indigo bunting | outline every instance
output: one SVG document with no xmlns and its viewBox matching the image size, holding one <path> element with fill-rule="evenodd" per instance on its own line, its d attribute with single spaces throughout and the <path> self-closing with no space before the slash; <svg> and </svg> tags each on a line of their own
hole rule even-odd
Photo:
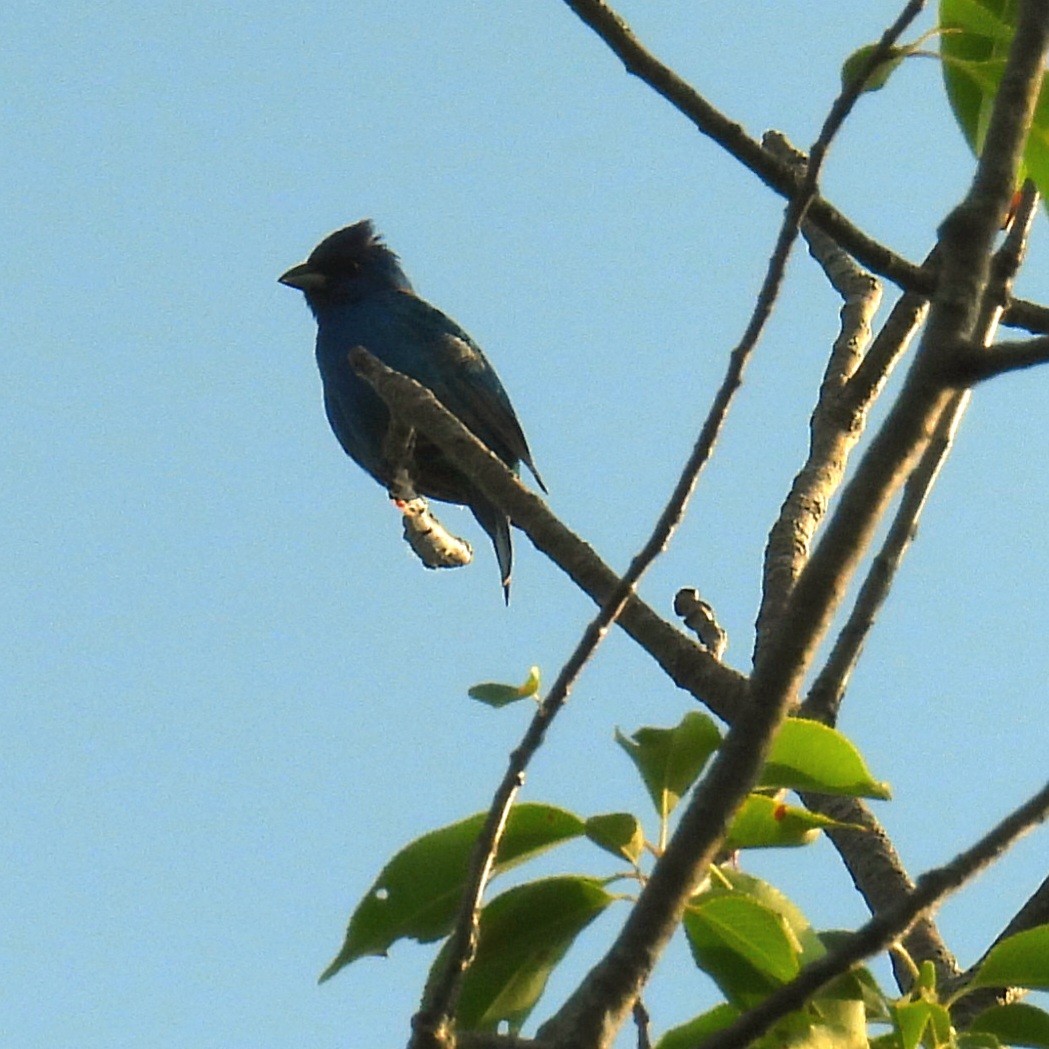
<svg viewBox="0 0 1049 1049">
<path fill-rule="evenodd" d="M 346 453 L 383 486 L 390 485 L 392 470 L 382 451 L 391 416 L 384 402 L 351 367 L 347 356 L 353 347 L 361 345 L 388 366 L 427 386 L 450 411 L 514 472 L 523 461 L 545 493 L 545 488 L 533 462 L 524 434 L 499 378 L 477 344 L 456 323 L 415 293 L 395 253 L 389 249 L 367 219 L 328 235 L 311 253 L 306 262 L 287 270 L 278 282 L 302 291 L 317 322 L 316 356 L 322 380 L 325 410 L 332 429 Z M 507 603 L 512 565 L 512 549 L 508 519 L 440 449 L 419 432 L 409 453 L 408 470 L 417 491 L 424 496 L 468 507 L 493 543 Z"/>
</svg>

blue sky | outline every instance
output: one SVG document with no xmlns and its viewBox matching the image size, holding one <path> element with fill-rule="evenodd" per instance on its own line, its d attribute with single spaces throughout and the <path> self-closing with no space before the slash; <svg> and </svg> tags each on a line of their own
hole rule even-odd
<svg viewBox="0 0 1049 1049">
<path fill-rule="evenodd" d="M 1 1038 L 13 1047 L 268 1049 L 402 1043 L 430 953 L 406 944 L 316 987 L 354 904 L 388 856 L 411 837 L 484 807 L 525 714 L 483 710 L 464 695 L 480 679 L 520 679 L 537 662 L 550 682 L 592 613 L 585 599 L 519 535 L 512 606 L 504 610 L 490 549 L 466 513 L 441 515 L 475 543 L 476 564 L 457 572 L 425 573 L 399 538 L 399 518 L 380 490 L 342 455 L 322 415 L 308 310 L 275 279 L 331 230 L 367 215 L 385 232 L 419 291 L 457 319 L 487 351 L 513 398 L 558 514 L 620 568 L 641 544 L 684 458 L 759 286 L 782 204 L 633 78 L 560 2 L 273 5 L 11 4 L 2 10 L 3 304 L 0 608 L 0 821 L 8 859 L 0 874 Z M 897 797 L 878 809 L 913 873 L 945 860 L 1042 783 L 1045 764 L 1046 599 L 1044 426 L 1049 389 L 1038 371 L 981 388 L 846 705 L 842 722 Z M 802 253 L 683 530 L 642 591 L 665 614 L 678 586 L 698 585 L 730 632 L 729 662 L 746 670 L 764 538 L 796 467 L 839 304 Z M 808 143 L 837 89 L 840 60 L 895 17 L 894 3 L 784 2 L 776 4 L 624 4 L 622 11 L 653 49 L 755 135 L 772 126 Z M 971 176 L 972 162 L 945 106 L 935 63 L 917 59 L 853 115 L 827 165 L 826 195 L 873 234 L 918 259 Z M 645 805 L 612 731 L 675 722 L 690 705 L 624 636 L 611 637 L 532 770 L 525 795 L 590 813 Z M 1045 837 L 1034 836 L 942 913 L 948 941 L 968 964 L 1045 875 Z M 803 855 L 755 857 L 747 868 L 775 880 L 824 928 L 859 922 L 864 911 L 826 842 Z M 649 1005 L 660 1031 L 712 1000 L 700 977 L 687 973 L 654 986 Z M 1020 293 L 1049 300 L 1043 216 Z M 568 964 L 581 972 L 611 929 L 598 924 Z M 594 862 L 584 850 L 561 861 L 572 870 Z"/>
</svg>

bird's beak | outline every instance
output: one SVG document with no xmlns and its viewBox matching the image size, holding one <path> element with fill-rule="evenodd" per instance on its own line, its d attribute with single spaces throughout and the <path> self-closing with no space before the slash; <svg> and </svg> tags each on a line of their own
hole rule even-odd
<svg viewBox="0 0 1049 1049">
<path fill-rule="evenodd" d="M 322 274 L 311 268 L 310 263 L 302 263 L 290 269 L 278 278 L 278 282 L 287 286 L 306 292 L 323 289 L 327 282 L 327 278 Z"/>
</svg>

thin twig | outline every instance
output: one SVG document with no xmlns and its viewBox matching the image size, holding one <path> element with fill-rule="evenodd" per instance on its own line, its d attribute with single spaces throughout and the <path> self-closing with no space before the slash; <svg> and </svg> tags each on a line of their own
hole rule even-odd
<svg viewBox="0 0 1049 1049">
<path fill-rule="evenodd" d="M 838 635 L 829 657 L 810 689 L 807 697 L 800 709 L 800 715 L 834 726 L 841 701 L 875 619 L 889 592 L 905 553 L 916 535 L 919 519 L 933 485 L 953 442 L 962 404 L 948 405 L 934 436 L 905 485 L 903 495 L 883 544 L 871 564 L 846 623 Z M 958 394 L 955 401 L 960 401 L 964 395 Z"/>
<path fill-rule="evenodd" d="M 603 0 L 565 0 L 566 4 L 608 47 L 623 63 L 628 73 L 636 77 L 665 99 L 697 128 L 780 195 L 789 198 L 796 190 L 797 177 L 787 165 L 770 156 L 745 130 L 710 103 L 692 86 L 645 47 L 623 18 Z M 861 263 L 906 290 L 928 298 L 935 286 L 935 275 L 899 255 L 858 228 L 825 199 L 817 198 L 811 205 L 809 217 Z M 1021 327 L 1033 333 L 1049 333 L 1049 307 L 1019 299 L 1010 302 L 1001 322 L 1009 327 Z"/>
<path fill-rule="evenodd" d="M 901 501 L 881 549 L 872 562 L 849 617 L 838 637 L 825 665 L 815 680 L 801 709 L 802 715 L 834 726 L 841 700 L 875 618 L 887 595 L 904 556 L 916 532 L 920 515 L 950 448 L 968 402 L 967 394 L 959 392 L 947 406 L 934 435 L 913 474 L 908 478 Z M 992 273 L 981 318 L 977 324 L 978 341 L 984 346 L 991 340 L 1000 317 L 1000 304 L 1008 300 L 1012 283 L 1026 253 L 1030 228 L 1037 210 L 1039 197 L 1032 183 L 1028 182 L 1025 186 L 1007 237 L 992 261 Z M 982 353 L 994 353 L 994 347 Z"/>
<path fill-rule="evenodd" d="M 760 1004 L 702 1043 L 699 1049 L 742 1049 L 764 1034 L 780 1019 L 799 1008 L 828 983 L 861 962 L 886 949 L 899 939 L 917 918 L 938 906 L 946 897 L 959 889 L 1002 855 L 1016 840 L 1049 817 L 1049 789 L 1048 785 L 1016 809 L 976 843 L 945 866 L 927 871 L 919 877 L 914 889 L 890 908 L 878 913 L 837 948 L 805 967 L 797 977 L 771 994 Z"/>
<path fill-rule="evenodd" d="M 972 385 L 1011 372 L 1049 363 L 1049 335 L 1024 341 L 1014 341 L 998 343 L 988 349 L 971 349 L 967 347 L 957 363 L 959 384 Z"/>
<path fill-rule="evenodd" d="M 726 831 L 731 815 L 757 778 L 772 735 L 785 710 L 745 712 L 729 734 L 707 778 L 697 790 L 666 850 L 657 862 L 613 946 L 553 1018 L 541 1027 L 538 1035 L 581 1045 L 606 1046 L 615 1035 L 674 931 L 700 872 L 708 866 Z M 743 336 L 731 354 L 728 368 L 689 460 L 660 521 L 679 521 L 689 494 L 712 449 L 746 365 L 776 299 L 789 254 L 807 210 L 816 193 L 822 162 L 833 138 L 857 98 L 868 70 L 876 68 L 924 4 L 924 0 L 911 0 L 872 53 L 869 64 L 836 100 L 811 151 L 806 173 L 787 208 L 756 304 Z"/>
<path fill-rule="evenodd" d="M 637 1049 L 652 1049 L 649 1026 L 650 1022 L 650 1016 L 640 997 L 634 1004 L 633 1015 L 637 1032 Z"/>
<path fill-rule="evenodd" d="M 838 821 L 841 826 L 828 828 L 826 833 L 841 857 L 848 872 L 871 914 L 877 914 L 890 908 L 913 891 L 914 884 L 888 833 L 862 798 L 805 793 L 800 798 L 809 809 Z M 928 915 L 918 919 L 901 940 L 907 956 L 916 962 L 931 961 L 937 973 L 937 985 L 957 977 L 961 970 L 934 922 Z M 904 964 L 897 952 L 890 952 L 890 961 L 897 984 L 902 991 L 908 990 L 913 980 L 913 965 Z"/>
<path fill-rule="evenodd" d="M 846 386 L 863 360 L 872 320 L 881 301 L 882 283 L 858 265 L 832 238 L 808 221 L 801 226 L 812 256 L 818 261 L 832 285 L 843 299 L 840 331 L 832 349 L 809 425 L 810 437 L 808 457 L 796 476 L 766 542 L 762 579 L 762 598 L 757 617 L 754 648 L 756 654 L 781 615 L 789 592 L 808 556 L 813 538 L 829 507 L 831 497 L 842 481 L 849 455 L 863 433 L 867 405 L 850 406 L 845 397 Z M 780 134 L 769 132 L 764 137 L 766 148 L 803 168 L 807 159 Z"/>
<path fill-rule="evenodd" d="M 900 296 L 847 385 L 842 396 L 841 411 L 850 415 L 865 413 L 876 398 L 928 315 L 929 299 L 922 294 L 908 291 Z M 938 263 L 938 248 L 934 248 L 923 263 L 933 273 Z"/>
<path fill-rule="evenodd" d="M 1002 324 L 1009 327 L 1022 328 L 1033 334 L 1040 334 L 1049 333 L 1049 306 L 1039 304 L 1020 299 L 1013 299 L 1006 308 L 1002 317 Z"/>
</svg>

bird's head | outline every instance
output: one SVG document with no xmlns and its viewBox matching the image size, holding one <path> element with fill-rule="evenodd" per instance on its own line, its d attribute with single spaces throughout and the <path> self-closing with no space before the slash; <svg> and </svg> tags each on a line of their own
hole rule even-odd
<svg viewBox="0 0 1049 1049">
<path fill-rule="evenodd" d="M 411 292 L 412 288 L 400 265 L 397 255 L 385 245 L 370 220 L 363 220 L 331 234 L 319 243 L 305 262 L 290 269 L 279 278 L 280 283 L 302 291 L 315 315 L 323 306 L 356 301 L 373 292 L 392 289 Z"/>
</svg>

